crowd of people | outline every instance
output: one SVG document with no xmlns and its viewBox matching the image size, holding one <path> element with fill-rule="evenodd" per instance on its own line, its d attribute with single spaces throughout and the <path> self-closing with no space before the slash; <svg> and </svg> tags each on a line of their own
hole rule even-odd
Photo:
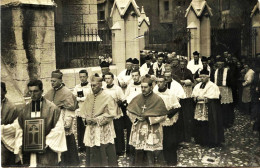
<svg viewBox="0 0 260 168">
<path fill-rule="evenodd" d="M 108 62 L 104 61 L 100 64 L 101 74 L 96 73 L 89 77 L 87 70 L 83 69 L 79 72 L 80 82 L 72 91 L 66 87 L 62 80 L 63 75 L 60 70 L 56 70 L 51 73 L 51 89 L 44 93 L 42 80 L 31 80 L 27 86 L 31 99 L 20 111 L 6 98 L 7 90 L 4 82 L 1 82 L 1 158 L 2 166 L 75 166 L 79 166 L 80 162 L 78 153 L 86 151 L 86 166 L 118 166 L 118 157 L 126 153 L 130 158 L 131 166 L 153 166 L 157 163 L 163 166 L 173 166 L 177 164 L 177 151 L 180 143 L 193 141 L 202 146 L 217 147 L 225 145 L 224 131 L 232 127 L 236 117 L 234 111 L 236 107 L 242 115 L 249 115 L 254 125 L 254 131 L 260 131 L 260 59 L 250 60 L 243 58 L 239 58 L 227 52 L 213 57 L 203 57 L 196 50 L 190 61 L 173 53 L 153 52 L 146 53 L 145 60 L 140 66 L 139 60 L 130 58 L 126 60 L 126 68 L 117 76 L 110 71 Z M 76 120 L 77 138 L 74 134 L 73 125 Z M 40 129 L 40 125 L 45 129 Z"/>
</svg>

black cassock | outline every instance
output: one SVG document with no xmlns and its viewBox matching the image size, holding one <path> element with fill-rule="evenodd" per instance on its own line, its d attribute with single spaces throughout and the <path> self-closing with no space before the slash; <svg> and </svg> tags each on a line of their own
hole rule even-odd
<svg viewBox="0 0 260 168">
<path fill-rule="evenodd" d="M 186 93 L 187 98 L 183 99 L 180 100 L 181 108 L 181 112 L 179 116 L 179 120 L 180 128 L 182 128 L 179 135 L 183 135 L 181 137 L 181 141 L 190 142 L 193 133 L 193 125 L 194 111 L 195 105 L 193 100 L 188 93 Z M 192 77 L 192 73 L 189 69 L 185 68 L 179 68 L 175 70 L 175 75 L 181 80 L 191 80 L 192 84 L 194 82 L 193 75 Z M 184 89 L 185 91 L 185 88 Z"/>
<path fill-rule="evenodd" d="M 224 130 L 222 116 L 221 110 L 222 110 L 219 99 L 208 99 L 207 108 L 208 106 L 208 121 L 201 121 L 195 120 L 195 134 L 194 139 L 195 137 L 195 142 L 199 144 L 204 146 L 208 146 L 212 147 L 219 146 L 223 141 L 224 143 Z"/>
</svg>

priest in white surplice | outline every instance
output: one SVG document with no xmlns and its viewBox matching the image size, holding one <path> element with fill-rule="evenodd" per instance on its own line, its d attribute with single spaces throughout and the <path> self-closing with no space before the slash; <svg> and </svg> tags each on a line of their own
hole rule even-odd
<svg viewBox="0 0 260 168">
<path fill-rule="evenodd" d="M 120 85 L 123 90 L 124 92 L 125 90 L 129 84 L 129 82 L 130 82 L 132 78 L 131 79 L 132 64 L 133 66 L 132 59 L 133 58 L 130 58 L 126 60 L 126 69 L 125 69 L 121 72 L 120 73 L 118 76 L 118 81 Z"/>
<path fill-rule="evenodd" d="M 112 96 L 116 103 L 116 116 L 113 121 L 116 135 L 115 142 L 116 152 L 118 156 L 122 155 L 124 151 L 125 147 L 124 130 L 124 122 L 123 113 L 121 108 L 124 106 L 125 96 L 121 87 L 113 84 L 114 78 L 114 74 L 110 72 L 108 72 L 105 76 L 105 78 L 106 86 L 103 88 L 106 93 Z"/>
<path fill-rule="evenodd" d="M 165 120 L 161 124 L 163 127 L 163 152 L 165 160 L 167 164 L 167 166 L 173 166 L 177 164 L 177 150 L 179 139 L 180 138 L 178 134 L 178 126 L 177 122 L 179 117 L 179 112 L 181 107 L 179 102 L 177 98 L 174 93 L 175 92 L 172 92 L 167 88 L 166 81 L 164 76 L 158 76 L 157 81 L 158 89 L 154 89 L 153 91 L 162 98 L 165 104 L 167 109 L 170 113 L 166 116 L 165 115 Z"/>
<path fill-rule="evenodd" d="M 195 52 L 193 52 L 194 59 L 190 60 L 188 63 L 187 68 L 192 72 L 193 76 L 198 69 L 203 69 L 203 67 L 200 57 L 199 59 L 199 54 L 196 50 Z"/>
</svg>

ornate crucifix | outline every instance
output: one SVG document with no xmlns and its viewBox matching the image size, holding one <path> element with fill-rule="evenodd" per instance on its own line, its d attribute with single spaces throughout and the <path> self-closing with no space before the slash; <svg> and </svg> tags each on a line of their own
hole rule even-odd
<svg viewBox="0 0 260 168">
<path fill-rule="evenodd" d="M 143 114 L 144 112 L 144 111 L 147 107 L 144 105 L 144 106 L 140 108 L 144 109 L 142 111 Z"/>
<path fill-rule="evenodd" d="M 35 139 L 35 134 L 38 133 L 39 133 L 39 131 L 37 127 L 38 126 L 33 125 L 29 131 L 30 134 L 31 132 L 32 136 L 32 143 L 30 144 L 36 144 Z"/>
</svg>

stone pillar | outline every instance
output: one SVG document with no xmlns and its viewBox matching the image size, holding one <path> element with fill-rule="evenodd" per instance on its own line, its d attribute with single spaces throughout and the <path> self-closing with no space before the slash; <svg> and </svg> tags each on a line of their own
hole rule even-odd
<svg viewBox="0 0 260 168">
<path fill-rule="evenodd" d="M 185 17 L 187 17 L 187 28 L 189 33 L 190 31 L 190 36 L 188 44 L 188 57 L 191 58 L 194 51 L 198 51 L 202 57 L 203 56 L 209 57 L 211 54 L 211 36 L 210 32 L 211 32 L 210 20 L 210 16 L 212 16 L 211 8 L 210 8 L 205 0 L 192 0 L 187 10 Z"/>
<path fill-rule="evenodd" d="M 149 31 L 149 26 L 150 24 L 149 19 L 146 15 L 143 7 L 143 5 L 141 11 L 141 15 L 142 16 L 138 17 L 139 31 L 139 48 L 140 50 L 144 50 L 145 48 L 145 41 L 146 41 L 145 37 L 145 33 Z"/>
<path fill-rule="evenodd" d="M 137 58 L 139 61 L 140 59 L 139 40 L 138 35 L 139 37 L 138 24 L 138 15 L 133 11 L 135 10 L 129 10 L 129 11 L 125 16 L 125 28 L 126 46 L 126 54 L 125 59 L 132 58 Z"/>
<path fill-rule="evenodd" d="M 254 10 L 253 8 L 251 15 L 252 25 L 252 56 L 255 57 L 258 55 L 259 55 L 258 57 L 260 57 L 260 7 L 260 2 L 256 2 L 258 3 L 254 6 Z"/>
<path fill-rule="evenodd" d="M 114 10 L 113 13 L 113 26 L 111 27 L 112 33 L 112 55 L 113 63 L 117 66 L 119 70 L 118 73 L 120 73 L 125 67 L 125 61 L 126 49 L 126 45 L 125 38 L 126 40 L 125 33 L 125 22 L 123 18 L 122 18 L 117 10 Z"/>
<path fill-rule="evenodd" d="M 140 60 L 139 40 L 138 35 L 139 37 L 138 24 L 138 17 L 140 16 L 140 12 L 138 7 L 135 1 L 133 0 L 127 0 L 123 1 L 119 0 L 115 0 L 114 4 L 112 8 L 110 16 L 112 19 L 112 24 L 113 26 L 111 27 L 112 33 L 112 51 L 113 63 L 118 67 L 118 71 L 116 72 L 120 73 L 124 68 L 125 70 L 125 63 L 126 59 L 131 58 L 136 58 Z"/>
<path fill-rule="evenodd" d="M 7 82 L 8 87 L 12 85 L 12 89 L 8 89 L 9 94 L 20 93 L 22 97 L 26 90 L 29 79 L 41 79 L 43 82 L 45 91 L 50 88 L 50 78 L 52 70 L 56 69 L 55 50 L 55 42 L 54 19 L 54 3 L 50 0 L 46 0 L 41 2 L 34 2 L 33 4 L 18 2 L 14 4 L 9 1 L 5 1 L 1 4 L 1 8 L 2 18 L 1 30 L 2 41 L 1 62 L 3 74 L 1 77 L 2 81 Z M 15 96 L 12 97 L 14 102 L 20 101 L 22 99 Z"/>
</svg>

